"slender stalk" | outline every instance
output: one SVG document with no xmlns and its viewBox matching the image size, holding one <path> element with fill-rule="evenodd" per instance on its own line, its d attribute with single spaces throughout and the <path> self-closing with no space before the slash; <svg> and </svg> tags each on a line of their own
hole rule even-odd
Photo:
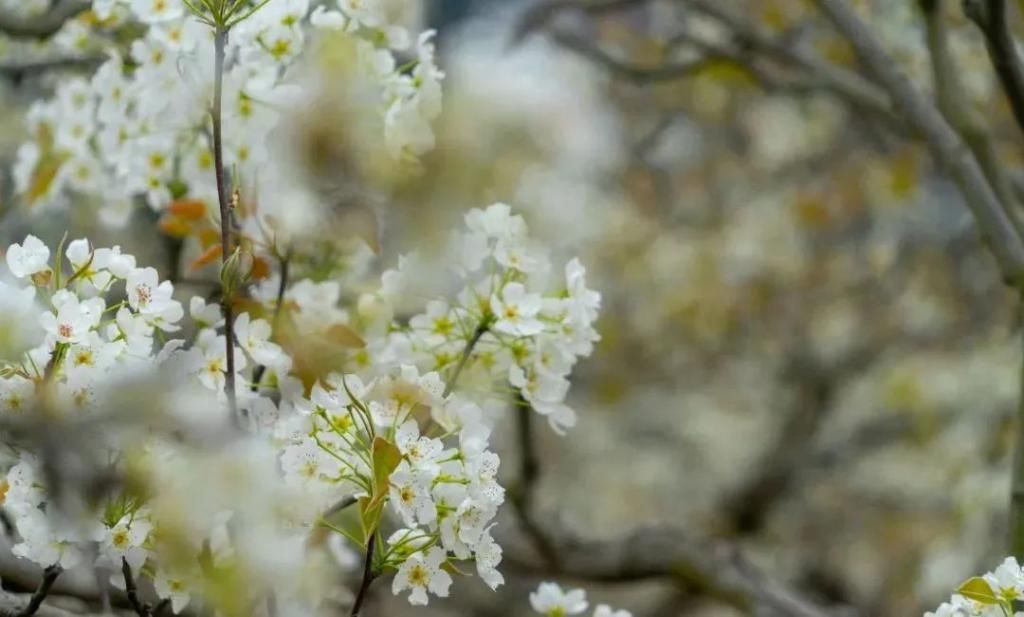
<svg viewBox="0 0 1024 617">
<path fill-rule="evenodd" d="M 350 617 L 358 617 L 371 585 L 373 581 L 376 577 L 373 568 L 373 561 L 376 543 L 376 534 L 371 534 L 368 541 L 362 581 L 353 605 L 350 615 Z"/>
<path fill-rule="evenodd" d="M 219 25 L 215 31 L 215 68 L 213 105 L 211 110 L 215 172 L 220 214 L 222 261 L 222 268 L 231 256 L 230 238 L 232 223 L 231 207 L 228 199 L 223 157 L 222 116 L 222 97 L 227 29 Z M 226 369 L 225 392 L 232 415 L 237 416 L 238 411 L 237 407 L 235 385 L 235 344 L 233 328 L 234 320 L 230 289 L 225 288 L 221 301 L 225 322 L 225 333 Z"/>
<path fill-rule="evenodd" d="M 513 507 L 525 531 L 548 566 L 555 570 L 559 568 L 559 560 L 557 551 L 544 531 L 534 518 L 532 512 L 535 487 L 540 475 L 540 462 L 535 447 L 533 431 L 533 421 L 534 411 L 528 403 L 520 396 L 517 412 L 517 435 L 520 451 L 520 473 L 519 484 L 510 496 Z"/>
<path fill-rule="evenodd" d="M 487 322 L 483 321 L 476 328 L 472 336 L 467 343 L 451 377 L 448 381 L 442 396 L 446 398 L 454 391 L 458 378 L 465 367 L 475 347 L 478 343 L 483 335 L 488 331 L 489 326 Z"/>
<path fill-rule="evenodd" d="M 149 605 L 141 601 L 139 597 L 136 584 L 131 567 L 126 558 L 122 558 L 122 573 L 125 584 L 125 589 L 129 602 L 136 614 L 140 617 L 150 617 L 153 613 Z"/>
<path fill-rule="evenodd" d="M 21 611 L 16 614 L 16 617 L 29 617 L 36 614 L 45 599 L 48 595 L 53 584 L 63 571 L 63 569 L 58 563 L 45 568 L 43 578 L 36 590 L 32 595 L 28 603 Z"/>
<path fill-rule="evenodd" d="M 344 510 L 353 505 L 357 502 L 357 497 L 349 495 L 342 498 L 331 506 L 321 514 L 322 518 L 327 518 Z"/>
</svg>

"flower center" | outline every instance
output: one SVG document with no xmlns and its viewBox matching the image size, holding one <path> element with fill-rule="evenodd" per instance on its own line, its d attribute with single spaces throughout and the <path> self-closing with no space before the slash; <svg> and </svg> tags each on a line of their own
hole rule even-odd
<svg viewBox="0 0 1024 617">
<path fill-rule="evenodd" d="M 402 502 L 408 504 L 413 502 L 416 496 L 415 490 L 412 487 L 406 486 L 399 491 L 399 495 Z"/>
<path fill-rule="evenodd" d="M 425 586 L 429 579 L 426 569 L 419 565 L 414 565 L 409 574 L 409 580 L 412 585 L 417 586 Z"/>
</svg>

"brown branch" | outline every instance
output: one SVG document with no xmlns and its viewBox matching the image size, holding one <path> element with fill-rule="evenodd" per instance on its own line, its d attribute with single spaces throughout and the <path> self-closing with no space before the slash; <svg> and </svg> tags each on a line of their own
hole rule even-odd
<svg viewBox="0 0 1024 617">
<path fill-rule="evenodd" d="M 535 518 L 533 508 L 536 485 L 540 475 L 540 461 L 536 451 L 533 430 L 534 409 L 519 395 L 517 399 L 516 410 L 517 414 L 516 423 L 520 457 L 520 475 L 517 486 L 510 493 L 510 501 L 523 529 L 548 567 L 558 570 L 560 561 L 559 555 L 545 531 Z"/>
<path fill-rule="evenodd" d="M 986 177 L 1002 203 L 1019 234 L 1024 238 L 1024 227 L 1017 208 L 1013 207 L 1017 200 L 984 120 L 970 105 L 964 96 L 965 88 L 959 76 L 959 68 L 954 61 L 948 40 L 948 28 L 942 13 L 943 0 L 919 0 L 919 5 L 925 17 L 927 40 L 932 71 L 936 102 L 939 109 L 953 128 L 957 130 L 978 161 Z"/>
<path fill-rule="evenodd" d="M 1024 71 L 1010 29 L 1007 13 L 1007 6 L 1005 0 L 963 0 L 963 8 L 966 15 L 977 24 L 985 37 L 989 58 L 995 70 L 1019 127 L 1024 131 Z"/>
<path fill-rule="evenodd" d="M 872 114 L 899 132 L 903 131 L 903 123 L 896 118 L 888 95 L 874 84 L 855 72 L 833 64 L 806 50 L 785 37 L 778 38 L 762 29 L 744 17 L 726 8 L 720 0 L 687 0 L 693 7 L 727 27 L 740 42 L 751 51 L 761 53 L 791 67 L 798 69 L 809 77 L 811 83 L 856 107 Z"/>
<path fill-rule="evenodd" d="M 28 78 L 39 76 L 50 71 L 71 70 L 89 71 L 101 64 L 106 59 L 99 56 L 84 56 L 80 57 L 63 57 L 47 58 L 22 62 L 10 62 L 0 64 L 0 77 L 17 84 Z"/>
<path fill-rule="evenodd" d="M 44 571 L 43 576 L 37 588 L 32 594 L 25 605 L 19 609 L 4 607 L 0 608 L 0 617 L 28 617 L 38 614 L 44 601 L 48 595 L 54 583 L 63 571 L 62 567 L 58 563 L 48 567 Z"/>
<path fill-rule="evenodd" d="M 614 75 L 636 83 L 668 81 L 685 77 L 706 66 L 718 58 L 707 56 L 684 62 L 673 62 L 652 66 L 644 66 L 616 58 L 596 45 L 589 39 L 564 29 L 552 29 L 549 34 L 556 43 L 607 70 Z"/>
<path fill-rule="evenodd" d="M 946 121 L 938 110 L 923 98 L 884 50 L 882 46 L 845 0 L 816 0 L 818 5 L 851 44 L 864 66 L 889 93 L 894 103 L 911 126 L 924 137 L 936 159 L 953 175 L 992 253 L 998 262 L 1004 281 L 1013 286 L 1024 283 L 1024 242 L 977 161 L 958 134 Z"/>
<path fill-rule="evenodd" d="M 761 529 L 773 505 L 788 492 L 806 459 L 814 437 L 832 408 L 840 371 L 827 371 L 816 366 L 813 359 L 801 352 L 797 352 L 784 372 L 784 378 L 794 384 L 796 395 L 795 404 L 786 418 L 775 441 L 764 453 L 755 473 L 725 499 L 724 511 L 732 531 L 743 534 L 753 533 Z"/>
<path fill-rule="evenodd" d="M 6 12 L 0 12 L 0 32 L 8 36 L 18 38 L 46 38 L 58 32 L 63 26 L 68 21 L 89 9 L 92 4 L 90 0 L 66 0 L 40 14 L 28 17 L 23 17 Z"/>
<path fill-rule="evenodd" d="M 634 582 L 655 579 L 672 579 L 689 592 L 714 599 L 747 613 L 775 617 L 827 617 L 831 613 L 782 585 L 767 578 L 733 546 L 722 542 L 697 539 L 680 530 L 661 528 L 643 528 L 619 539 L 600 541 L 589 541 L 565 536 L 555 545 L 560 556 L 560 567 L 553 574 L 599 582 Z M 510 567 L 528 569 L 529 565 L 518 560 L 516 555 L 510 554 L 506 560 Z"/>
<path fill-rule="evenodd" d="M 129 602 L 136 614 L 140 617 L 151 617 L 153 614 L 152 608 L 146 603 L 139 598 L 136 584 L 131 567 L 126 558 L 122 558 L 122 573 L 125 584 L 125 589 Z"/>
<path fill-rule="evenodd" d="M 33 617 L 102 617 L 100 616 L 109 617 L 111 613 L 101 612 L 92 613 L 90 612 L 77 612 L 60 608 L 44 603 L 38 608 Z M 17 617 L 26 600 L 21 595 L 12 593 L 4 590 L 0 590 L 0 617 Z"/>
<path fill-rule="evenodd" d="M 621 10 L 645 3 L 648 0 L 549 0 L 536 3 L 524 12 L 513 31 L 510 44 L 517 45 L 533 33 L 547 27 L 559 13 L 570 11 L 578 11 L 590 14 L 597 14 Z"/>
<path fill-rule="evenodd" d="M 368 593 L 370 587 L 376 576 L 373 566 L 373 562 L 376 540 L 376 532 L 370 534 L 367 545 L 362 580 L 349 617 L 358 617 Z"/>
</svg>

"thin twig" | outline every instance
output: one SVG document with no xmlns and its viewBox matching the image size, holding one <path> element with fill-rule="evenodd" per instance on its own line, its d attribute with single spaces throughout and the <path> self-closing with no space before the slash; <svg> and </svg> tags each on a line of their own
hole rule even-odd
<svg viewBox="0 0 1024 617">
<path fill-rule="evenodd" d="M 215 172 L 220 213 L 222 268 L 231 257 L 230 237 L 232 224 L 231 206 L 228 199 L 223 158 L 222 117 L 222 97 L 227 31 L 222 27 L 217 27 L 215 31 L 214 45 L 215 49 L 215 69 L 213 106 L 211 110 Z M 225 289 L 221 299 L 222 309 L 225 320 L 225 333 L 226 369 L 225 391 L 232 416 L 237 419 L 238 410 L 236 400 L 235 381 L 235 362 L 234 317 L 230 289 Z M 232 272 L 227 276 L 235 276 Z"/>
<path fill-rule="evenodd" d="M 126 594 L 133 609 L 139 617 L 151 617 L 153 614 L 151 607 L 139 598 L 136 584 L 131 567 L 126 558 L 122 557 L 122 573 L 125 585 Z"/>
<path fill-rule="evenodd" d="M 376 576 L 373 566 L 373 561 L 376 542 L 376 533 L 372 533 L 368 540 L 362 580 L 349 617 L 358 617 L 371 585 Z"/>
<path fill-rule="evenodd" d="M 350 495 L 344 497 L 326 509 L 321 516 L 325 519 L 344 510 L 358 502 L 357 497 Z"/>
<path fill-rule="evenodd" d="M 889 127 L 901 131 L 904 125 L 894 115 L 888 95 L 874 84 L 857 73 L 831 63 L 791 41 L 779 38 L 765 31 L 756 24 L 726 7 L 724 3 L 717 0 L 686 0 L 697 10 L 714 19 L 731 30 L 739 43 L 754 51 L 758 51 L 808 75 L 811 82 L 856 107 L 870 112 L 881 120 Z"/>
<path fill-rule="evenodd" d="M 281 270 L 274 311 L 272 319 L 272 333 L 276 334 L 278 332 L 281 313 L 288 282 L 290 267 L 290 253 L 280 258 L 280 266 Z M 264 365 L 258 365 L 253 372 L 253 382 L 251 387 L 252 391 L 258 391 L 262 379 L 267 367 Z"/>
<path fill-rule="evenodd" d="M 687 77 L 721 58 L 709 55 L 689 61 L 674 62 L 651 66 L 644 66 L 616 58 L 596 45 L 592 40 L 564 29 L 552 29 L 549 34 L 556 43 L 607 70 L 613 74 L 638 84 L 668 81 Z"/>
<path fill-rule="evenodd" d="M 516 45 L 531 34 L 547 26 L 559 13 L 567 11 L 580 11 L 591 14 L 597 14 L 626 9 L 646 2 L 646 0 L 547 0 L 536 3 L 525 11 L 517 23 L 511 38 L 511 44 Z"/>
<path fill-rule="evenodd" d="M 489 323 L 485 321 L 479 324 L 464 348 L 459 361 L 452 375 L 446 384 L 442 398 L 447 398 L 454 390 L 458 379 L 465 367 L 475 347 L 479 342 L 482 337 L 489 329 Z"/>
<path fill-rule="evenodd" d="M 520 453 L 520 475 L 518 484 L 510 494 L 510 500 L 521 525 L 548 567 L 558 571 L 560 562 L 558 553 L 542 527 L 535 519 L 533 513 L 534 499 L 537 482 L 540 476 L 540 462 L 535 446 L 533 423 L 534 410 L 520 395 L 516 407 L 517 436 Z"/>
<path fill-rule="evenodd" d="M 54 583 L 63 571 L 63 569 L 59 564 L 55 564 L 48 567 L 44 570 L 43 577 L 34 593 L 33 593 L 25 607 L 15 614 L 15 617 L 29 617 L 36 614 L 45 599 L 48 595 Z"/>
<path fill-rule="evenodd" d="M 978 25 L 984 35 L 990 60 L 995 70 L 1019 127 L 1024 131 L 1024 72 L 1014 39 L 1011 33 L 1007 13 L 1007 6 L 1005 0 L 963 0 L 964 13 Z"/>
<path fill-rule="evenodd" d="M 971 107 L 964 95 L 965 89 L 959 74 L 959 67 L 955 64 L 949 42 L 948 28 L 943 15 L 943 0 L 918 0 L 925 17 L 928 48 L 932 69 L 936 103 L 939 109 L 954 129 L 958 131 L 974 155 L 999 198 L 1005 206 L 1011 220 L 1024 238 L 1024 224 L 1015 205 L 1016 199 L 985 122 L 979 113 Z"/>
<path fill-rule="evenodd" d="M 905 118 L 925 139 L 938 162 L 951 173 L 958 184 L 992 253 L 998 262 L 1004 281 L 1015 287 L 1024 281 L 1024 242 L 974 156 L 954 129 L 948 124 L 939 111 L 918 92 L 878 41 L 845 0 L 816 0 L 818 5 L 850 43 L 865 67 L 888 92 L 896 106 Z"/>
</svg>

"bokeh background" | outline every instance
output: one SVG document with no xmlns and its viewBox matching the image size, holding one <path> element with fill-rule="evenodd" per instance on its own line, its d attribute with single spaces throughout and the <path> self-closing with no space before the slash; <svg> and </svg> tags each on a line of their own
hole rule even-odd
<svg viewBox="0 0 1024 617">
<path fill-rule="evenodd" d="M 830 82 L 828 69 L 858 75 L 854 55 L 810 4 L 801 0 L 618 1 L 596 11 L 574 2 L 535 3 L 517 0 L 433 0 L 417 3 L 416 19 L 439 29 L 440 63 L 448 75 L 436 150 L 424 158 L 424 174 L 404 189 L 409 207 L 376 207 L 384 256 L 422 242 L 465 209 L 503 199 L 525 214 L 534 234 L 564 257 L 579 256 L 604 298 L 601 344 L 575 376 L 571 402 L 581 419 L 569 438 L 539 431 L 537 517 L 589 540 L 616 541 L 639 529 L 672 528 L 694 539 L 735 548 L 771 578 L 822 604 L 864 615 L 915 615 L 941 602 L 962 579 L 991 567 L 1005 554 L 1010 460 L 1021 359 L 1015 295 L 1005 289 L 956 189 L 906 127 Z M 127 232 L 105 227 L 88 207 L 34 212 L 12 194 L 10 175 L 27 105 L 82 68 L 17 70 L 53 50 L 53 42 L 0 41 L 0 211 L 4 246 L 31 231 L 54 244 L 67 229 L 174 270 L 176 251 L 152 240 L 157 217 L 140 209 Z M 515 565 L 534 558 L 520 522 L 506 512 L 500 525 L 509 583 L 496 597 L 481 585 L 449 602 L 434 602 L 424 615 L 526 615 L 526 592 L 544 577 L 587 587 L 592 598 L 631 608 L 636 616 L 744 615 L 743 605 L 680 566 L 675 573 L 598 583 L 563 572 L 540 572 Z M 964 105 L 987 123 L 985 140 L 1013 187 L 1019 182 L 1021 141 L 988 60 L 983 39 L 955 2 L 941 3 Z M 860 0 L 854 3 L 915 85 L 935 95 L 926 23 L 917 1 Z M 381 588 L 374 614 L 413 614 Z M 0 579 L 17 588 L 20 566 L 5 560 Z M 519 456 L 510 423 L 501 449 L 509 461 Z M 518 466 L 506 465 L 511 485 Z"/>
</svg>

